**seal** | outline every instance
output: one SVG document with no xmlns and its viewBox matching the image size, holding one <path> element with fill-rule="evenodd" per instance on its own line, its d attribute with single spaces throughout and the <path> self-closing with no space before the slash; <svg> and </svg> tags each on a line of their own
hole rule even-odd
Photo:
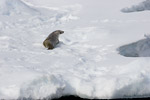
<svg viewBox="0 0 150 100">
<path fill-rule="evenodd" d="M 64 33 L 65 32 L 61 30 L 57 30 L 53 32 L 44 40 L 43 45 L 47 48 L 49 49 L 47 50 L 54 49 L 59 42 L 59 35 Z"/>
</svg>

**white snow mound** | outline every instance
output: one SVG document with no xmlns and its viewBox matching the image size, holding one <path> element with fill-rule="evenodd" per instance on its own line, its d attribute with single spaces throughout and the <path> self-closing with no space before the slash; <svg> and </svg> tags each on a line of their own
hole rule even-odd
<svg viewBox="0 0 150 100">
<path fill-rule="evenodd" d="M 28 15 L 26 14 L 34 15 L 39 13 L 37 10 L 32 8 L 23 2 L 24 1 L 18 0 L 0 0 L 0 14 L 3 15 L 7 15 L 8 16 L 18 14 L 23 14 Z"/>
<path fill-rule="evenodd" d="M 62 23 L 69 22 L 71 20 L 76 20 L 79 18 L 76 15 L 81 7 L 81 6 L 77 4 L 75 5 L 64 7 L 59 7 L 61 8 L 55 7 L 41 7 L 35 6 L 26 2 L 25 2 L 21 0 L 0 0 L 0 16 L 1 20 L 0 25 L 1 26 L 0 29 L 13 28 L 17 27 L 20 28 L 26 27 L 27 28 L 36 27 L 34 26 L 39 27 L 41 28 L 43 24 L 44 25 L 49 24 L 50 26 L 48 27 L 52 27 L 54 26 Z M 77 8 L 78 10 L 74 9 Z"/>
<path fill-rule="evenodd" d="M 133 5 L 133 6 L 128 8 L 127 6 L 127 8 L 123 8 L 121 11 L 125 13 L 136 12 L 148 10 L 150 10 L 150 0 L 146 0 L 137 5 Z"/>
<path fill-rule="evenodd" d="M 127 57 L 150 57 L 150 40 L 149 36 L 145 35 L 146 37 L 146 39 L 143 39 L 133 43 L 129 44 L 119 47 L 119 49 L 118 49 L 120 54 Z"/>
</svg>

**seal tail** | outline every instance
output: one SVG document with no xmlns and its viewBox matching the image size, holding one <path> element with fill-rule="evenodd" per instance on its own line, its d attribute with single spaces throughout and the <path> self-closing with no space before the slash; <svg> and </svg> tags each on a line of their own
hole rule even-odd
<svg viewBox="0 0 150 100">
<path fill-rule="evenodd" d="M 45 40 L 43 43 L 43 44 L 47 49 L 48 47 L 48 50 L 55 48 L 54 47 L 50 42 L 49 40 Z"/>
</svg>

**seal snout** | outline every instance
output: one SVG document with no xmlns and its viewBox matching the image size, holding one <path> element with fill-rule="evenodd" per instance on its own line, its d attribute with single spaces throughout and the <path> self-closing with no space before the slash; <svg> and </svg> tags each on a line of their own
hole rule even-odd
<svg viewBox="0 0 150 100">
<path fill-rule="evenodd" d="M 60 34 L 63 34 L 64 32 L 65 31 L 60 31 Z"/>
</svg>

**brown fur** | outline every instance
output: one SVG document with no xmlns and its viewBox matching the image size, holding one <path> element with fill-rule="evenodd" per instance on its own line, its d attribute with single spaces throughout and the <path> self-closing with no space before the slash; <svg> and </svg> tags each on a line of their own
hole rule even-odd
<svg viewBox="0 0 150 100">
<path fill-rule="evenodd" d="M 49 49 L 47 50 L 55 48 L 55 46 L 59 43 L 59 39 L 58 39 L 60 34 L 63 34 L 64 32 L 65 31 L 57 30 L 53 32 L 44 40 L 43 45 L 47 48 Z"/>
</svg>

